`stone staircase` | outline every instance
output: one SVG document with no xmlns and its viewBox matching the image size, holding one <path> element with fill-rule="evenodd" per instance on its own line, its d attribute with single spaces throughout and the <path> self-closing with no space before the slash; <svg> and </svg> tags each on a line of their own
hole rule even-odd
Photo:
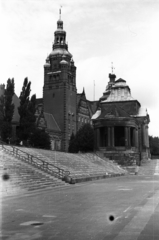
<svg viewBox="0 0 159 240">
<path fill-rule="evenodd" d="M 0 148 L 0 173 L 1 177 L 0 184 L 0 189 L 1 197 L 4 196 L 8 196 L 16 194 L 25 192 L 38 190 L 43 189 L 52 189 L 56 187 L 68 186 L 68 184 L 59 179 L 54 177 L 49 174 L 45 173 L 26 163 L 18 159 L 13 156 L 7 154 Z"/>
<path fill-rule="evenodd" d="M 126 171 L 116 164 L 115 164 L 111 161 L 102 159 L 98 156 L 92 153 L 82 154 L 72 154 L 68 153 L 51 151 L 47 150 L 29 148 L 21 147 L 17 147 L 20 149 L 25 152 L 33 155 L 47 162 L 55 165 L 60 168 L 61 168 L 66 171 L 70 172 L 69 178 L 73 179 L 73 183 L 81 182 L 86 181 L 92 180 L 109 177 L 125 175 Z"/>
</svg>

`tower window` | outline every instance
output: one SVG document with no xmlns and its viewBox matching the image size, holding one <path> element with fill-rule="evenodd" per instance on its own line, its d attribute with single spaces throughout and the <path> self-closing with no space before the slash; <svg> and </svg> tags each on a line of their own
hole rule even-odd
<svg viewBox="0 0 159 240">
<path fill-rule="evenodd" d="M 56 43 L 59 43 L 59 38 L 57 37 Z"/>
<path fill-rule="evenodd" d="M 60 38 L 60 43 L 63 44 L 63 38 Z"/>
</svg>

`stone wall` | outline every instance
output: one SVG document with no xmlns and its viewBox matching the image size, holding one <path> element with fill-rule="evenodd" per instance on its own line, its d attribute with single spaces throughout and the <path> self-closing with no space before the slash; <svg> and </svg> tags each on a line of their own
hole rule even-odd
<svg viewBox="0 0 159 240">
<path fill-rule="evenodd" d="M 130 166 L 139 165 L 140 159 L 139 153 L 104 153 L 104 156 L 110 159 L 111 160 L 112 160 L 116 161 L 119 165 L 124 166 Z"/>
</svg>

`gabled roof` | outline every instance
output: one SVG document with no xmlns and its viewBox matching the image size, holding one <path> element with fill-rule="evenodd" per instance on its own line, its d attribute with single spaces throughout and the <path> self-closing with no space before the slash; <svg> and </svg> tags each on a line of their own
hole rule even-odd
<svg viewBox="0 0 159 240">
<path fill-rule="evenodd" d="M 88 104 L 91 115 L 93 115 L 96 111 L 98 107 L 99 101 L 88 101 L 87 99 L 87 104 Z"/>
<path fill-rule="evenodd" d="M 87 101 L 84 88 L 83 87 L 83 92 L 81 93 L 77 93 L 77 107 L 80 101 L 80 99 L 86 100 Z"/>
<path fill-rule="evenodd" d="M 44 112 L 44 117 L 47 125 L 47 129 L 50 130 L 57 131 L 61 131 L 61 130 L 52 114 L 51 114 Z"/>
<path fill-rule="evenodd" d="M 87 102 L 87 106 L 89 110 L 89 112 L 91 116 L 96 112 L 98 105 L 99 101 L 90 101 L 86 99 L 85 91 L 83 87 L 83 92 L 79 94 L 78 92 L 77 97 L 77 106 L 79 106 L 81 100 L 85 100 Z"/>
</svg>

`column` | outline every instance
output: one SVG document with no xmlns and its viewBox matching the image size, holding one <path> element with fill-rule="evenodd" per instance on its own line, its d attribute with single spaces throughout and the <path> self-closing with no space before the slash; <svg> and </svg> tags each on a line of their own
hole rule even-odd
<svg viewBox="0 0 159 240">
<path fill-rule="evenodd" d="M 128 127 L 128 147 L 131 147 L 131 136 L 130 127 Z"/>
<path fill-rule="evenodd" d="M 125 127 L 125 146 L 128 147 L 128 127 Z"/>
<path fill-rule="evenodd" d="M 104 145 L 102 146 L 106 147 L 107 145 L 107 127 L 104 127 L 104 135 L 103 133 L 104 137 L 103 135 L 103 141 Z"/>
<path fill-rule="evenodd" d="M 101 147 L 100 146 L 100 129 L 99 128 L 95 131 L 97 131 L 97 148 Z"/>
<path fill-rule="evenodd" d="M 133 147 L 135 147 L 135 142 L 136 134 L 136 130 L 137 129 L 133 128 Z"/>
<path fill-rule="evenodd" d="M 138 148 L 138 129 L 136 129 L 135 132 L 135 147 Z"/>
<path fill-rule="evenodd" d="M 112 143 L 112 147 L 114 147 L 114 127 L 112 127 L 111 130 L 111 135 Z"/>
<path fill-rule="evenodd" d="M 143 137 L 143 146 L 146 146 L 146 132 L 145 125 L 143 125 L 142 129 L 143 135 L 142 133 Z"/>
<path fill-rule="evenodd" d="M 149 129 L 148 124 L 146 128 L 147 134 L 147 146 L 149 149 L 149 134 L 148 127 Z"/>
<path fill-rule="evenodd" d="M 110 127 L 108 127 L 108 147 L 112 146 L 111 145 L 110 136 Z"/>
</svg>

